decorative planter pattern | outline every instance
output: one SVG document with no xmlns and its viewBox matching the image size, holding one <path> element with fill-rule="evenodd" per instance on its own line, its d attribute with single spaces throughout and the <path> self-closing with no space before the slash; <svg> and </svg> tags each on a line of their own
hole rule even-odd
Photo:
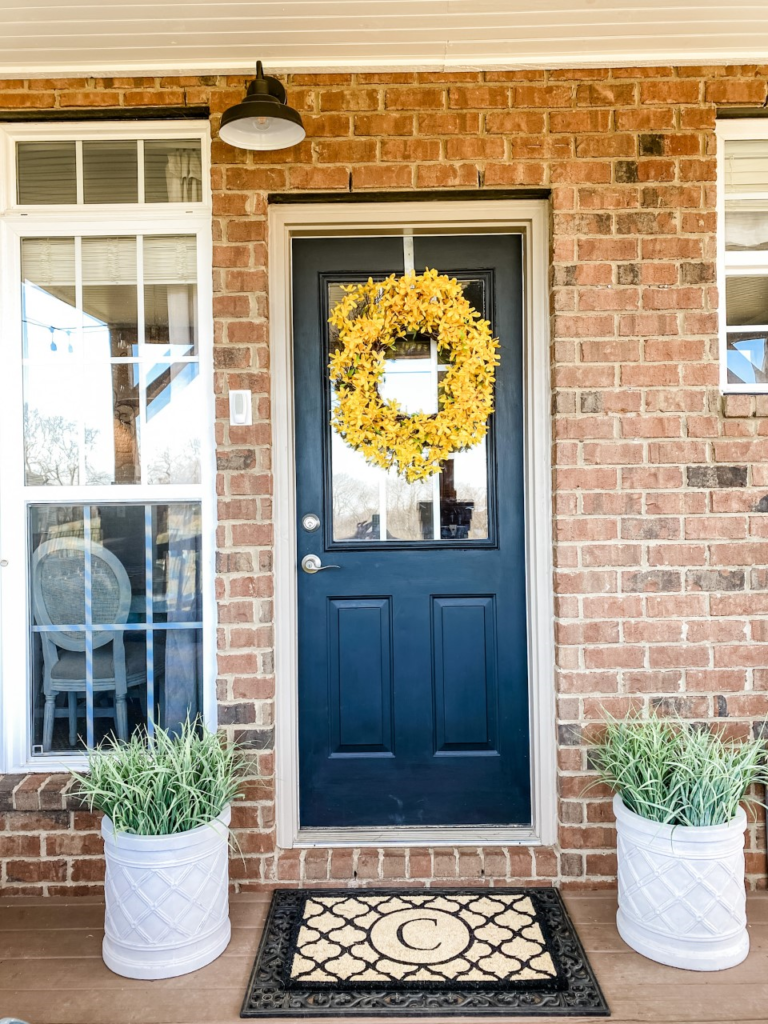
<svg viewBox="0 0 768 1024">
<path fill-rule="evenodd" d="M 744 836 L 747 816 L 741 807 L 733 821 L 723 826 L 695 827 L 663 825 L 641 817 L 626 808 L 618 794 L 613 804 L 617 821 L 619 904 L 617 923 L 619 933 L 627 944 L 646 957 L 669 966 L 705 971 L 726 969 L 743 961 L 749 952 L 749 939 L 746 927 L 746 896 L 744 878 Z"/>
<path fill-rule="evenodd" d="M 231 810 L 227 807 L 215 821 L 183 833 L 156 837 L 116 833 L 109 818 L 104 817 L 101 830 L 105 845 L 106 867 L 105 891 L 106 911 L 103 960 L 113 972 L 129 978 L 154 979 L 173 977 L 199 969 L 217 958 L 228 945 L 231 933 L 228 897 L 228 828 Z"/>
</svg>

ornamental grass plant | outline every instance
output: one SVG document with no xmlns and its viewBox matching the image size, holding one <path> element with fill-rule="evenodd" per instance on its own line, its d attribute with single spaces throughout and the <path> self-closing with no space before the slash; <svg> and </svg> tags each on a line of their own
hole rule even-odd
<svg viewBox="0 0 768 1024">
<path fill-rule="evenodd" d="M 83 775 L 73 772 L 80 785 L 83 798 L 90 808 L 104 812 L 111 820 L 115 831 L 142 836 L 158 836 L 182 833 L 211 822 L 218 817 L 227 806 L 240 797 L 243 756 L 235 745 L 227 744 L 222 737 L 206 729 L 198 720 L 187 720 L 178 730 L 170 731 L 156 726 L 150 741 L 145 730 L 136 730 L 126 742 L 110 739 L 88 753 L 88 773 Z"/>
<path fill-rule="evenodd" d="M 608 719 L 603 740 L 591 753 L 591 760 L 602 781 L 618 794 L 627 808 L 643 818 L 665 824 L 697 827 L 723 825 L 733 820 L 742 802 L 749 807 L 761 802 L 747 793 L 753 785 L 768 785 L 765 742 L 758 739 L 736 742 L 725 739 L 720 731 L 715 731 L 678 719 L 629 717 L 623 720 Z"/>
</svg>

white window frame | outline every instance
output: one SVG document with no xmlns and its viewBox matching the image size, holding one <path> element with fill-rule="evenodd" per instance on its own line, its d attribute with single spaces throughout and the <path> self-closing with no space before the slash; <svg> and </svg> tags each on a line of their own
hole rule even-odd
<svg viewBox="0 0 768 1024">
<path fill-rule="evenodd" d="M 216 525 L 212 290 L 212 239 L 210 181 L 210 129 L 207 121 L 176 121 L 27 124 L 0 126 L 0 191 L 0 378 L 4 382 L 0 407 L 0 559 L 8 563 L 0 568 L 0 771 L 4 773 L 61 771 L 65 766 L 80 770 L 87 764 L 84 754 L 52 753 L 32 756 L 31 736 L 30 631 L 27 532 L 27 508 L 29 503 L 136 503 L 193 501 L 201 503 L 202 532 L 203 660 L 203 718 L 211 729 L 217 724 L 215 689 L 216 667 L 215 535 Z M 197 237 L 197 263 L 199 372 L 203 393 L 200 485 L 132 485 L 29 488 L 24 483 L 20 241 L 22 237 L 102 236 L 106 233 L 134 235 L 183 234 Z M 87 140 L 201 139 L 203 201 L 196 203 L 76 204 L 35 206 L 17 204 L 15 147 L 18 141 Z"/>
<path fill-rule="evenodd" d="M 732 140 L 768 140 L 768 118 L 720 119 L 716 125 L 717 149 L 717 280 L 719 296 L 719 337 L 720 389 L 722 393 L 738 393 L 757 394 L 768 393 L 768 384 L 736 383 L 727 380 L 727 339 L 728 335 L 726 305 L 726 281 L 729 277 L 742 276 L 768 276 L 768 251 L 742 252 L 728 252 L 725 247 L 725 224 L 726 204 L 725 181 L 725 143 Z M 768 201 L 768 190 L 761 192 L 739 193 L 728 193 L 728 201 Z"/>
</svg>

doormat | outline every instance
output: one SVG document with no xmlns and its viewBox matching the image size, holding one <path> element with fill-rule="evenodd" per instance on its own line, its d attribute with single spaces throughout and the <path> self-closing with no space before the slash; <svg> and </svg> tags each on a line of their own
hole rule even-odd
<svg viewBox="0 0 768 1024">
<path fill-rule="evenodd" d="M 415 890 L 275 890 L 240 1017 L 439 1016 L 609 1016 L 608 1007 L 558 891 L 550 888 L 458 889 Z"/>
</svg>

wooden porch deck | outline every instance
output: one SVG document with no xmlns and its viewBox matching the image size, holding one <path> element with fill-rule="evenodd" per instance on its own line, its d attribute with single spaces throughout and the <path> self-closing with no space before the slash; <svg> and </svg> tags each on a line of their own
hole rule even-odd
<svg viewBox="0 0 768 1024">
<path fill-rule="evenodd" d="M 130 982 L 111 973 L 100 960 L 103 906 L 93 899 L 9 898 L 0 900 L 0 1016 L 14 1015 L 32 1024 L 235 1024 L 268 907 L 269 894 L 249 894 L 232 898 L 233 939 L 224 956 L 196 974 L 161 982 Z M 611 1008 L 613 1023 L 648 1022 L 652 1024 L 716 1024 L 768 1021 L 768 893 L 751 894 L 748 907 L 752 947 L 746 963 L 722 973 L 700 974 L 659 966 L 628 950 L 614 927 L 615 897 L 604 894 L 567 895 L 565 899 Z M 388 1017 L 387 1024 L 394 1024 L 405 1019 Z M 535 1018 L 514 1018 L 521 1023 Z M 478 1018 L 462 1018 L 477 1024 Z"/>
</svg>

